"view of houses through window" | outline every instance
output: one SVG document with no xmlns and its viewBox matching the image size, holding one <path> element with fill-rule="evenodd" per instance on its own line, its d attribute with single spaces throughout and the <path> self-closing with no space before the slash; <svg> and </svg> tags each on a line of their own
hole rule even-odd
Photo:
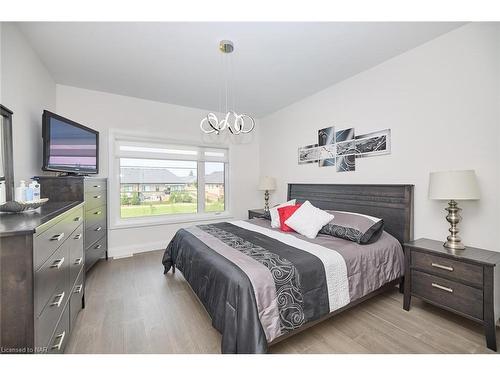
<svg viewBox="0 0 500 375">
<path fill-rule="evenodd" d="M 224 167 L 224 163 L 220 162 L 205 162 L 205 207 L 205 211 L 210 212 L 215 212 L 224 211 L 225 189 L 224 178 L 225 174 Z"/>
<path fill-rule="evenodd" d="M 120 206 L 121 218 L 128 218 L 145 216 L 198 213 L 198 199 L 204 199 L 204 212 L 220 212 L 225 210 L 225 174 L 223 162 L 206 162 L 191 160 L 173 160 L 129 158 L 120 158 L 120 194 L 121 202 Z M 204 197 L 198 197 L 198 185 L 200 179 L 204 186 Z M 203 163 L 204 171 L 203 179 L 198 178 L 198 163 Z"/>
</svg>

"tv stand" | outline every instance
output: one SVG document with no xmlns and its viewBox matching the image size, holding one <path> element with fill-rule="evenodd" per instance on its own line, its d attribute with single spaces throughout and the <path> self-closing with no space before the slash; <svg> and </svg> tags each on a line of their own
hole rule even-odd
<svg viewBox="0 0 500 375">
<path fill-rule="evenodd" d="M 39 176 L 33 177 L 41 184 L 41 197 L 55 202 L 66 201 L 80 201 L 85 203 L 84 212 L 84 237 L 85 259 L 85 270 L 87 271 L 101 259 L 108 259 L 107 212 L 107 178 L 90 177 L 79 175 L 67 175 L 65 176 Z"/>
</svg>

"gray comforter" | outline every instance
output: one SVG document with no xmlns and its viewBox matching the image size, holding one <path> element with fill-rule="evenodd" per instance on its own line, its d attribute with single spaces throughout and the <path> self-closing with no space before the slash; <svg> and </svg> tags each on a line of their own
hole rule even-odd
<svg viewBox="0 0 500 375">
<path fill-rule="evenodd" d="M 268 344 L 278 337 L 319 318 L 375 290 L 403 274 L 403 252 L 398 241 L 385 232 L 376 243 L 363 245 L 326 235 L 320 235 L 314 240 L 308 239 L 296 233 L 284 233 L 271 228 L 269 221 L 262 219 L 247 220 L 196 226 L 179 230 L 168 246 L 163 257 L 163 263 L 166 274 L 173 266 L 180 270 L 211 316 L 213 325 L 222 335 L 222 353 L 267 353 Z"/>
</svg>

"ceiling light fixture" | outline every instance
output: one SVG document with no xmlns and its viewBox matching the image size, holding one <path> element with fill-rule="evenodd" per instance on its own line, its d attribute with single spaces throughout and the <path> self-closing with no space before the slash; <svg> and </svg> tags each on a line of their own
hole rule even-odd
<svg viewBox="0 0 500 375">
<path fill-rule="evenodd" d="M 229 110 L 228 105 L 228 94 L 229 78 L 228 65 L 232 74 L 232 60 L 228 57 L 234 50 L 234 45 L 232 41 L 228 40 L 222 40 L 219 44 L 219 49 L 222 54 L 222 69 L 224 71 L 224 82 L 225 104 L 224 111 L 225 115 L 219 122 L 219 120 L 215 113 L 211 112 L 200 121 L 200 129 L 206 134 L 214 133 L 218 135 L 225 130 L 228 129 L 231 134 L 237 135 L 250 133 L 255 128 L 255 121 L 253 117 L 244 113 L 238 114 L 235 110 L 235 96 L 233 91 L 233 110 Z M 221 95 L 219 95 L 219 112 L 223 113 L 221 101 L 222 101 Z"/>
</svg>

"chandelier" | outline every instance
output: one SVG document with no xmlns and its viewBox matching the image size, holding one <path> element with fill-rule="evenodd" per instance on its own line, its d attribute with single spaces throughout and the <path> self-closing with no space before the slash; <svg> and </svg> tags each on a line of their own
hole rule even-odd
<svg viewBox="0 0 500 375">
<path fill-rule="evenodd" d="M 218 135 L 227 129 L 232 134 L 236 135 L 249 133 L 255 128 L 255 121 L 253 117 L 244 113 L 239 114 L 234 110 L 228 110 L 228 95 L 229 77 L 227 66 L 227 61 L 222 62 L 226 62 L 225 66 L 222 64 L 225 71 L 224 78 L 224 85 L 225 105 L 224 112 L 222 111 L 221 94 L 219 97 L 220 112 L 226 114 L 220 120 L 214 112 L 208 113 L 206 117 L 202 118 L 200 124 L 200 128 L 203 133 L 208 134 L 214 133 Z M 219 49 L 223 55 L 228 57 L 234 50 L 234 45 L 232 41 L 226 40 L 222 40 L 219 44 Z M 234 109 L 234 94 L 233 92 L 233 109 Z"/>
</svg>

